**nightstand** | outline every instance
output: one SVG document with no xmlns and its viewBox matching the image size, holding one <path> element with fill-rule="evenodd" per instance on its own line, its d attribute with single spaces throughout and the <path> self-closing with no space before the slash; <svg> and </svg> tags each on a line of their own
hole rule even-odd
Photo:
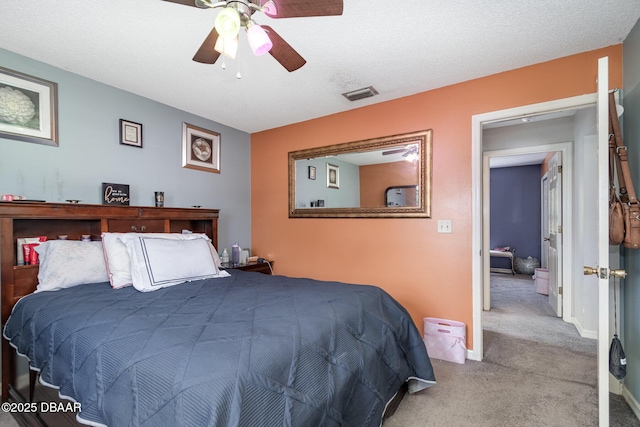
<svg viewBox="0 0 640 427">
<path fill-rule="evenodd" d="M 239 265 L 234 268 L 231 263 L 222 263 L 222 269 L 236 269 L 249 272 L 255 272 L 272 275 L 272 270 L 269 265 L 273 266 L 274 261 L 265 262 L 257 263 L 257 262 Z"/>
</svg>

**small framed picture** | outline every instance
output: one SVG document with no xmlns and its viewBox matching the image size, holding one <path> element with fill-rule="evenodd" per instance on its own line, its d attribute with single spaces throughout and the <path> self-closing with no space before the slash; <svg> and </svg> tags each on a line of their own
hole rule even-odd
<svg viewBox="0 0 640 427">
<path fill-rule="evenodd" d="M 0 67 L 0 137 L 53 146 L 58 146 L 57 83 L 52 82 L 15 71 Z"/>
<path fill-rule="evenodd" d="M 183 142 L 182 167 L 187 168 L 216 173 L 220 173 L 220 134 L 185 123 L 183 123 Z"/>
<path fill-rule="evenodd" d="M 132 146 L 142 148 L 143 144 L 142 133 L 142 124 L 120 119 L 120 144 Z"/>
<path fill-rule="evenodd" d="M 314 166 L 308 166 L 308 178 L 312 180 L 315 180 L 316 178 L 316 167 Z"/>
<path fill-rule="evenodd" d="M 332 188 L 339 189 L 339 166 L 328 163 L 326 164 L 327 172 L 327 187 Z"/>
</svg>

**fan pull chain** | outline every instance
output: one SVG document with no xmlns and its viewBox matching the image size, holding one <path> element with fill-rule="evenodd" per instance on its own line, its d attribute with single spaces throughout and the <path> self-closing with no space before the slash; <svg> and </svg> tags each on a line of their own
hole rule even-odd
<svg viewBox="0 0 640 427">
<path fill-rule="evenodd" d="M 241 79 L 242 78 L 240 70 L 240 52 L 238 52 L 237 56 L 238 70 L 236 76 L 237 79 Z"/>
</svg>

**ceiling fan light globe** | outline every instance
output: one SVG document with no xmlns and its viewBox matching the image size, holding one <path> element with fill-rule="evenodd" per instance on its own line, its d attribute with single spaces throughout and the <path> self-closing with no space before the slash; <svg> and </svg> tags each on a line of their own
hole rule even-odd
<svg viewBox="0 0 640 427">
<path fill-rule="evenodd" d="M 215 29 L 221 37 L 229 39 L 234 38 L 238 35 L 241 26 L 240 17 L 236 9 L 229 7 L 225 7 L 220 11 L 216 17 L 214 25 Z"/>
<path fill-rule="evenodd" d="M 238 49 L 238 37 L 230 38 L 218 37 L 215 44 L 214 49 L 215 50 L 223 55 L 232 59 L 235 59 Z"/>
<path fill-rule="evenodd" d="M 275 4 L 272 0 L 269 0 L 263 4 L 262 7 L 262 11 L 268 16 L 273 17 L 277 16 L 277 8 Z"/>
<path fill-rule="evenodd" d="M 266 32 L 261 26 L 255 24 L 250 26 L 247 30 L 247 36 L 249 43 L 254 55 L 259 56 L 263 55 L 269 52 L 273 46 L 273 44 L 268 36 Z"/>
</svg>

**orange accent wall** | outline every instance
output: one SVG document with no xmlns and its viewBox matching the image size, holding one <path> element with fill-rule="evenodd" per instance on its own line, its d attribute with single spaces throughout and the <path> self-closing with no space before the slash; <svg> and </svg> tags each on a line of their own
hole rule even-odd
<svg viewBox="0 0 640 427">
<path fill-rule="evenodd" d="M 256 133 L 251 135 L 252 249 L 255 254 L 275 260 L 276 274 L 381 286 L 406 308 L 421 331 L 423 317 L 440 317 L 464 322 L 467 326 L 467 347 L 472 349 L 472 221 L 471 208 L 472 186 L 471 167 L 472 115 L 596 92 L 597 58 L 608 56 L 610 67 L 610 88 L 622 87 L 622 45 L 616 45 L 433 90 L 304 122 Z M 433 128 L 433 166 L 432 217 L 428 219 L 328 219 L 288 218 L 288 151 L 418 131 Z M 452 219 L 452 234 L 440 234 L 436 231 L 437 219 Z M 384 92 L 384 82 L 371 82 Z"/>
</svg>

